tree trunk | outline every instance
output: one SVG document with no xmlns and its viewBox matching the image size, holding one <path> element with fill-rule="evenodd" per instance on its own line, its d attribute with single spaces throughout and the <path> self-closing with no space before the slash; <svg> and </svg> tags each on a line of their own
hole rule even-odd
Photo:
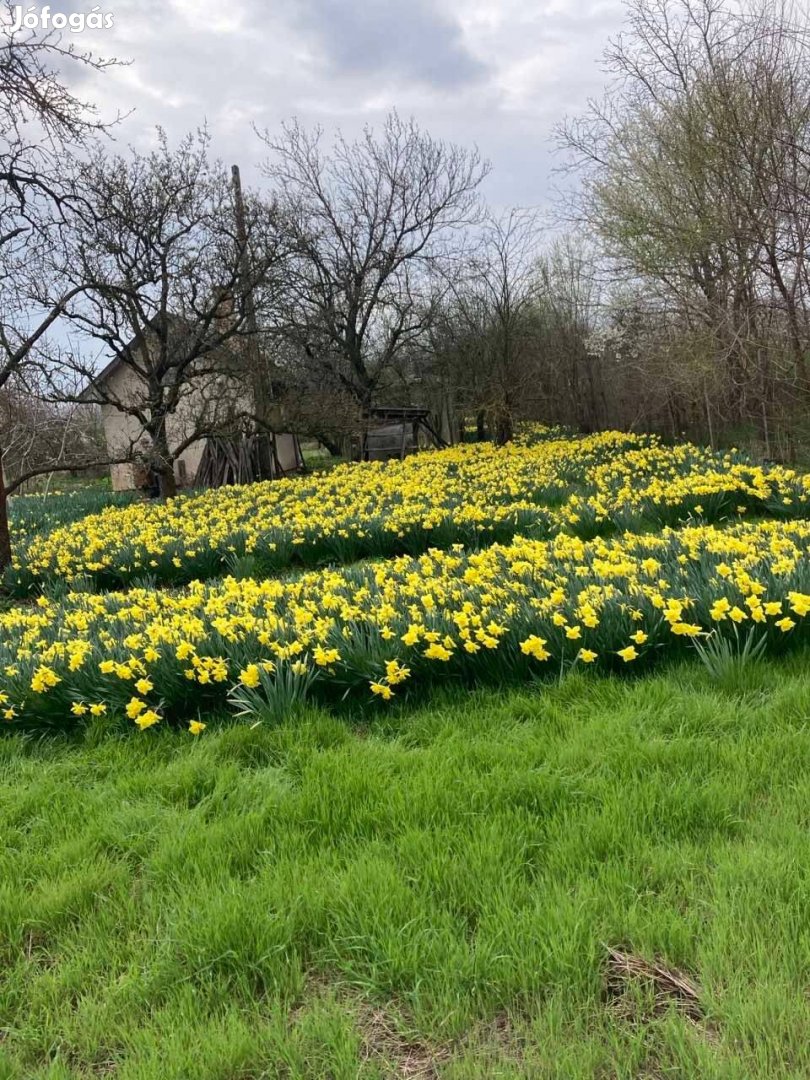
<svg viewBox="0 0 810 1080">
<path fill-rule="evenodd" d="M 514 434 L 512 417 L 509 409 L 503 409 L 498 412 L 495 425 L 495 444 L 501 446 L 512 440 Z"/>
<path fill-rule="evenodd" d="M 339 457 L 344 453 L 344 448 L 340 444 L 333 439 L 320 434 L 318 437 L 319 441 L 328 451 L 333 457 Z"/>
<path fill-rule="evenodd" d="M 170 462 L 158 469 L 158 477 L 159 493 L 160 497 L 166 499 L 173 498 L 177 493 L 177 486 L 173 466 Z"/>
<path fill-rule="evenodd" d="M 477 441 L 480 442 L 486 441 L 487 437 L 486 426 L 486 421 L 485 410 L 480 409 L 476 416 L 476 429 Z"/>
<path fill-rule="evenodd" d="M 2 464 L 2 447 L 0 447 L 0 573 L 6 569 L 11 563 L 11 543 L 8 520 L 7 503 L 7 497 Z"/>
<path fill-rule="evenodd" d="M 152 443 L 152 467 L 157 477 L 158 485 L 158 493 L 160 497 L 166 499 L 174 497 L 177 493 L 173 458 L 169 449 L 166 431 L 166 416 L 156 418 L 149 431 Z"/>
</svg>

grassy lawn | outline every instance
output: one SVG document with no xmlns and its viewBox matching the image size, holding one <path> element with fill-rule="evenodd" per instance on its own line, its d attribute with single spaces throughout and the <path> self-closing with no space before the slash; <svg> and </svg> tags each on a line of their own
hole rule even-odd
<svg viewBox="0 0 810 1080">
<path fill-rule="evenodd" d="M 396 709 L 369 726 L 314 711 L 278 728 L 214 724 L 196 741 L 169 731 L 69 741 L 8 735 L 0 746 L 0 1079 L 113 1077 L 117 1080 L 402 1077 L 807 1077 L 810 1073 L 810 829 L 810 678 L 807 653 L 746 670 L 735 685 L 719 688 L 694 664 L 635 681 L 574 675 L 551 689 L 438 697 L 416 712 Z M 610 959 L 609 948 L 627 955 L 627 966 Z"/>
</svg>

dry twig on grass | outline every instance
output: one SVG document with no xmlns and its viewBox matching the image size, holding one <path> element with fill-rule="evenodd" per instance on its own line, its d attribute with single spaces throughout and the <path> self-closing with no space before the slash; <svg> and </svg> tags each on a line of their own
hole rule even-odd
<svg viewBox="0 0 810 1080">
<path fill-rule="evenodd" d="M 626 1008 L 628 995 L 634 986 L 653 993 L 652 1014 L 659 1015 L 674 1007 L 696 1022 L 703 1021 L 704 1014 L 700 1001 L 700 988 L 681 972 L 654 961 L 649 961 L 639 956 L 608 947 L 606 986 L 606 996 L 617 1004 L 622 1003 Z"/>
</svg>

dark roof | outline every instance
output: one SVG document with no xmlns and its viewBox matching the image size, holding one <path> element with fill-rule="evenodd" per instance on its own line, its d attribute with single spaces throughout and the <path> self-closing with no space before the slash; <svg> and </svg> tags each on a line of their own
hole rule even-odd
<svg viewBox="0 0 810 1080">
<path fill-rule="evenodd" d="M 93 400 L 90 395 L 93 388 L 107 379 L 125 362 L 137 340 L 137 336 L 133 336 L 127 344 L 114 354 L 112 358 L 89 382 L 79 395 L 79 400 L 92 404 Z M 176 317 L 168 314 L 167 318 L 170 323 L 182 321 Z M 157 320 L 146 328 L 152 329 Z"/>
<path fill-rule="evenodd" d="M 119 352 L 99 371 L 81 392 L 79 396 L 81 400 L 90 400 L 89 395 L 94 387 L 109 377 L 123 362 L 121 353 Z"/>
</svg>

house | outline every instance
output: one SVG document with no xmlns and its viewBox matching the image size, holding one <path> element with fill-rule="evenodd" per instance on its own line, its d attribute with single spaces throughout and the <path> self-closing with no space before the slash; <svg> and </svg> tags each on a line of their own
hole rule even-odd
<svg viewBox="0 0 810 1080">
<path fill-rule="evenodd" d="M 175 479 L 178 487 L 217 486 L 227 483 L 244 483 L 259 478 L 257 449 L 259 437 L 248 432 L 246 421 L 237 418 L 250 416 L 253 397 L 251 384 L 243 369 L 235 367 L 230 371 L 190 378 L 185 382 L 178 406 L 166 419 L 167 442 L 174 455 Z M 129 460 L 110 466 L 113 491 L 120 491 L 151 487 L 148 467 L 137 458 L 145 456 L 150 441 L 137 417 L 126 409 L 144 403 L 146 395 L 145 381 L 127 360 L 125 351 L 116 355 L 93 379 L 81 395 L 81 401 L 99 405 L 109 459 L 125 458 Z M 293 432 L 263 436 L 270 444 L 273 477 L 302 468 L 303 459 L 298 438 Z"/>
</svg>

